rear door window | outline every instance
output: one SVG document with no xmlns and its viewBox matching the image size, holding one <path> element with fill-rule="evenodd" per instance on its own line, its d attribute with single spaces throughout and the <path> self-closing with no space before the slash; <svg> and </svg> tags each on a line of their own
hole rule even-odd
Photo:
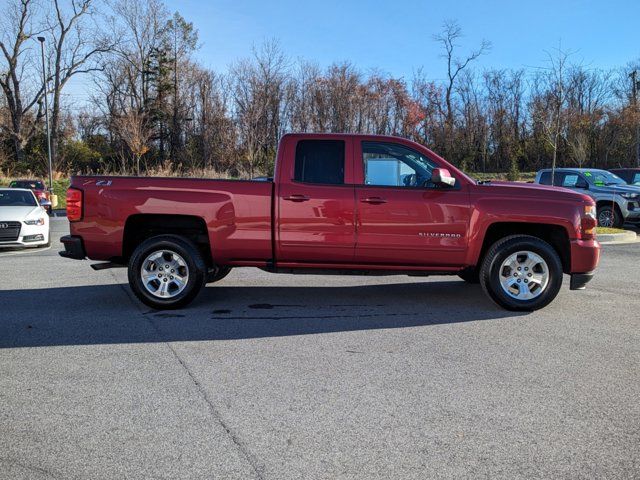
<svg viewBox="0 0 640 480">
<path fill-rule="evenodd" d="M 344 184 L 345 170 L 345 142 L 341 140 L 302 140 L 297 143 L 296 150 L 294 174 L 294 180 L 299 182 L 315 184 L 334 184 L 332 185 Z"/>
<path fill-rule="evenodd" d="M 540 184 L 547 185 L 552 185 L 551 178 L 551 172 L 547 171 L 542 173 L 540 179 Z M 563 172 L 559 172 L 555 171 L 553 186 L 559 186 L 563 185 L 563 180 L 565 175 Z"/>
</svg>

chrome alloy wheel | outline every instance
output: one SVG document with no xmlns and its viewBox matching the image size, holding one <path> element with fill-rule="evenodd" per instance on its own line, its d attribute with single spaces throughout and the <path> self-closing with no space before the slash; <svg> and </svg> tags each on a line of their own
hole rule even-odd
<svg viewBox="0 0 640 480">
<path fill-rule="evenodd" d="M 173 298 L 182 292 L 188 283 L 189 277 L 188 267 L 185 261 L 181 256 L 174 252 L 169 250 L 159 250 L 148 255 L 142 263 L 141 272 L 142 283 L 147 291 L 153 295 L 160 298 Z"/>
<path fill-rule="evenodd" d="M 528 251 L 518 251 L 505 259 L 500 268 L 500 283 L 503 291 L 513 298 L 520 300 L 531 300 L 536 298 L 542 294 L 546 288 L 549 282 L 549 269 L 547 264 L 543 258 L 534 252 Z"/>
<path fill-rule="evenodd" d="M 606 227 L 610 228 L 614 226 L 614 212 L 611 210 L 604 210 L 598 213 L 598 225 L 602 227 Z"/>
</svg>

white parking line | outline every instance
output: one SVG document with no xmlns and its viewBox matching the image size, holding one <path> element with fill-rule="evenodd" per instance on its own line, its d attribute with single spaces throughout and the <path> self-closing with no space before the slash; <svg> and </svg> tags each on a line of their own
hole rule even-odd
<svg viewBox="0 0 640 480">
<path fill-rule="evenodd" d="M 32 253 L 37 253 L 46 251 L 51 249 L 51 246 L 48 246 L 48 247 L 40 249 L 41 248 L 36 249 L 32 249 L 30 248 L 23 250 L 18 251 L 4 252 L 0 251 L 0 257 L 12 256 L 17 255 Z"/>
</svg>

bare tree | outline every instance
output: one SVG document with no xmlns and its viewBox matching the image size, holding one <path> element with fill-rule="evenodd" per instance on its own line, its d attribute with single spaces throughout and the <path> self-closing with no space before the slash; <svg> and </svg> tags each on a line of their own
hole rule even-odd
<svg viewBox="0 0 640 480">
<path fill-rule="evenodd" d="M 566 79 L 568 58 L 572 53 L 562 50 L 561 44 L 554 52 L 547 52 L 548 63 L 546 79 L 548 83 L 548 96 L 551 108 L 540 111 L 538 119 L 543 127 L 546 141 L 552 149 L 552 154 L 551 165 L 552 175 L 551 184 L 553 185 L 555 181 L 555 171 L 557 162 L 559 145 L 565 132 L 566 124 L 565 104 L 566 100 Z"/>
<path fill-rule="evenodd" d="M 241 139 L 245 147 L 247 164 L 251 175 L 254 175 L 259 167 L 271 169 L 278 140 L 283 131 L 283 119 L 287 117 L 283 113 L 287 106 L 286 95 L 288 78 L 287 71 L 287 59 L 277 42 L 266 42 L 260 49 L 254 49 L 254 58 L 241 61 L 232 67 L 234 107 Z"/>
<path fill-rule="evenodd" d="M 472 51 L 465 56 L 459 58 L 456 54 L 456 49 L 460 46 L 456 43 L 463 35 L 462 30 L 458 23 L 453 20 L 447 20 L 443 25 L 442 31 L 434 36 L 434 40 L 442 46 L 443 52 L 442 57 L 445 58 L 447 65 L 447 77 L 445 87 L 445 116 L 448 133 L 453 129 L 454 115 L 452 103 L 452 97 L 456 84 L 456 80 L 462 71 L 470 65 L 470 63 L 489 51 L 491 47 L 491 43 L 486 40 L 482 40 L 480 47 Z"/>
<path fill-rule="evenodd" d="M 51 146 L 54 159 L 58 148 L 60 129 L 61 107 L 61 94 L 68 81 L 75 75 L 97 71 L 101 69 L 97 61 L 98 55 L 109 51 L 114 46 L 100 31 L 97 23 L 89 24 L 95 14 L 94 0 L 70 0 L 67 5 L 63 5 L 63 0 L 53 0 L 54 14 L 52 18 L 48 19 L 48 24 L 53 40 L 53 70 L 52 74 L 53 86 L 52 91 L 53 99 L 51 113 Z"/>
<path fill-rule="evenodd" d="M 9 122 L 1 125 L 2 129 L 8 136 L 13 147 L 13 154 L 16 160 L 21 163 L 25 161 L 25 146 L 37 131 L 37 123 L 43 114 L 41 102 L 43 87 L 36 87 L 27 81 L 33 77 L 29 70 L 38 68 L 30 61 L 27 52 L 34 43 L 30 41 L 42 32 L 34 25 L 37 5 L 31 0 L 14 0 L 4 11 L 3 19 L 0 23 L 2 30 L 0 37 L 0 49 L 2 53 L 0 68 L 0 85 L 6 100 L 6 107 L 9 113 Z"/>
<path fill-rule="evenodd" d="M 149 150 L 149 141 L 152 134 L 148 124 L 148 120 L 143 112 L 133 109 L 115 119 L 115 127 L 120 137 L 129 149 L 133 157 L 136 175 L 140 175 L 140 160 Z"/>
</svg>

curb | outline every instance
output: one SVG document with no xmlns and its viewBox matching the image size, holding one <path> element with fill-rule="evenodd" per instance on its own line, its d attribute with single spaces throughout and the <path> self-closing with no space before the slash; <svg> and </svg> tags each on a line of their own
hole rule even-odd
<svg viewBox="0 0 640 480">
<path fill-rule="evenodd" d="M 607 244 L 624 243 L 635 242 L 637 239 L 637 234 L 632 231 L 625 231 L 624 233 L 608 234 L 597 234 L 597 240 L 602 244 Z"/>
</svg>

